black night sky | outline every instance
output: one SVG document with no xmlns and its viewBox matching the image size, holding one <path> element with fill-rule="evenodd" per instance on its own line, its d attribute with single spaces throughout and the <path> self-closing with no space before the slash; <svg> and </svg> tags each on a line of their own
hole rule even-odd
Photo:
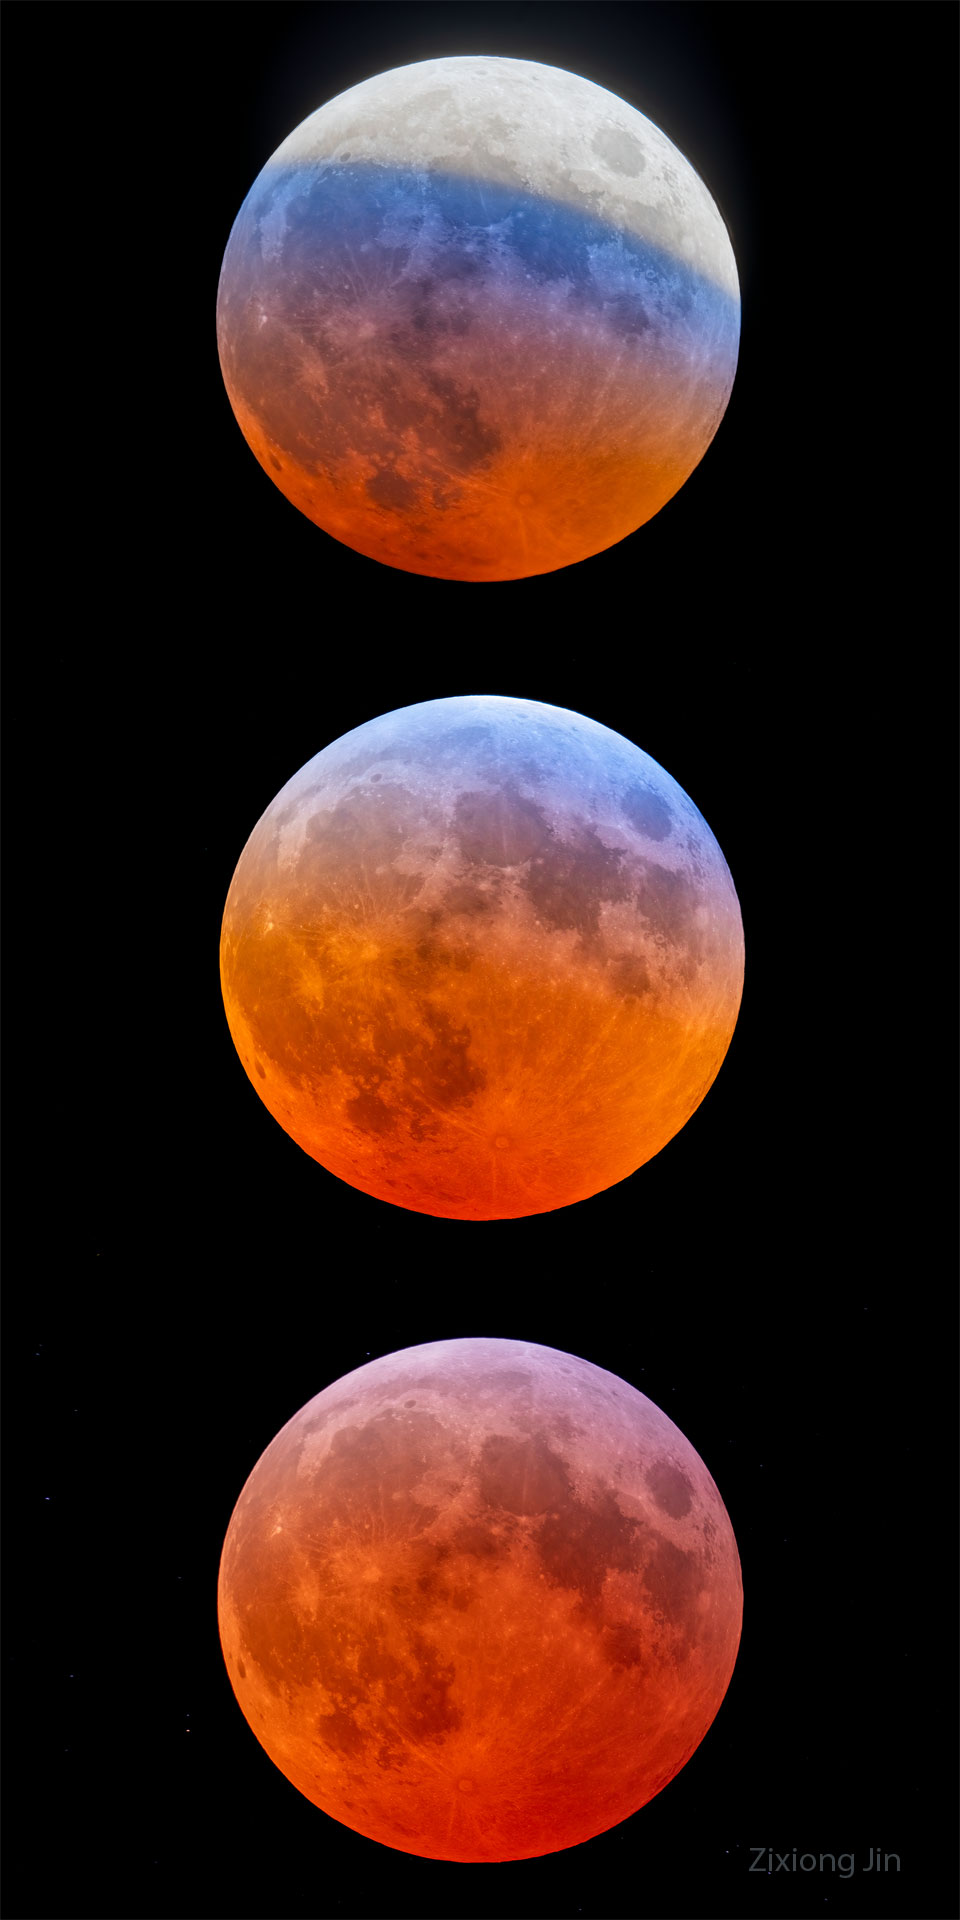
<svg viewBox="0 0 960 1920">
<path fill-rule="evenodd" d="M 950 990 L 939 786 L 956 642 L 955 8 L 942 5 L 402 4 L 11 5 L 6 9 L 7 1037 L 5 1909 L 11 1920 L 367 1920 L 375 1916 L 863 1916 L 938 1920 L 954 1913 L 952 1365 L 955 1272 L 942 1201 L 955 1182 L 942 1095 Z M 619 93 L 660 125 L 707 181 L 733 237 L 744 302 L 739 372 L 725 420 L 701 465 L 660 515 L 615 549 L 553 575 L 494 586 L 454 584 L 382 568 L 315 529 L 270 484 L 241 439 L 219 375 L 213 314 L 222 252 L 246 190 L 283 137 L 322 102 L 383 69 L 458 51 L 499 53 L 568 67 Z M 243 1481 L 282 1423 L 326 1384 L 380 1352 L 474 1332 L 527 1339 L 579 1354 L 633 1382 L 680 1425 L 715 1477 L 737 1533 L 746 1595 L 741 1655 L 722 1711 L 692 1761 L 660 1796 L 620 1827 L 564 1854 L 491 1868 L 440 1864 L 380 1848 L 312 1808 L 269 1762 L 236 1707 L 218 1646 L 215 1591 L 221 1543 Z M 283 782 L 333 738 L 391 708 L 472 690 L 513 693 L 580 710 L 639 743 L 692 795 L 726 853 L 742 905 L 748 962 L 741 1019 L 717 1083 L 681 1134 L 634 1178 L 578 1207 L 516 1222 L 469 1225 L 397 1211 L 341 1184 L 295 1148 L 256 1099 L 231 1044 L 220 1000 L 217 942 L 226 890 L 247 834 Z M 856 1854 L 854 1875 L 747 1871 L 757 1848 Z M 864 1874 L 871 1848 L 900 1856 L 900 1873 Z"/>
</svg>

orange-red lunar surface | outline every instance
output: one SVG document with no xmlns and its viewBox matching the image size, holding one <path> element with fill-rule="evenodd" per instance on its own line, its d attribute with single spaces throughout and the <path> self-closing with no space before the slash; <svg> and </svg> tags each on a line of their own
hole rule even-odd
<svg viewBox="0 0 960 1920">
<path fill-rule="evenodd" d="M 481 694 L 436 700 L 382 715 L 333 742 L 297 773 L 268 807 L 243 850 L 226 901 L 221 938 L 221 986 L 231 1034 L 249 1079 L 271 1114 L 307 1154 L 355 1188 L 414 1211 L 469 1221 L 517 1217 L 568 1206 L 617 1183 L 658 1152 L 696 1110 L 720 1068 L 736 1023 L 743 980 L 743 934 L 737 896 L 719 845 L 693 802 L 653 759 L 620 735 L 580 714 L 528 700 Z"/>
<path fill-rule="evenodd" d="M 412 1348 L 377 1359 L 327 1387 L 286 1424 L 251 1472 L 230 1521 L 219 1571 L 219 1619 L 224 1658 L 240 1708 L 271 1759 L 310 1802 L 370 1839 L 413 1854 L 465 1863 L 529 1858 L 576 1845 L 624 1820 L 667 1786 L 695 1751 L 717 1713 L 733 1672 L 741 1630 L 742 1590 L 735 1536 L 716 1485 L 693 1447 L 663 1412 L 625 1381 L 582 1359 L 522 1341 L 465 1337 Z"/>
<path fill-rule="evenodd" d="M 734 383 L 741 303 L 733 251 L 721 215 L 700 177 L 660 129 L 621 98 L 577 75 L 527 60 L 460 56 L 426 61 L 374 76 L 322 106 L 288 136 L 254 181 L 230 233 L 218 291 L 217 332 L 223 379 L 240 428 L 265 473 L 301 512 L 341 542 L 383 563 L 416 573 L 467 581 L 509 580 L 558 569 L 612 546 L 653 516 L 688 478 L 716 433 Z"/>
</svg>

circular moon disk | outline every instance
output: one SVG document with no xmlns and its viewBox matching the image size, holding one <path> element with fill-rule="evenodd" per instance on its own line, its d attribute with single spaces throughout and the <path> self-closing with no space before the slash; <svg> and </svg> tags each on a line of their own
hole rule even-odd
<svg viewBox="0 0 960 1920">
<path fill-rule="evenodd" d="M 719 1709 L 733 1671 L 741 1631 L 742 1589 L 735 1537 L 717 1487 L 695 1450 L 664 1413 L 620 1377 L 552 1348 L 504 1339 L 464 1338 L 413 1347 L 375 1360 L 324 1389 L 282 1428 L 246 1481 L 227 1530 L 219 1576 L 219 1631 L 231 1683 L 245 1717 L 271 1759 L 310 1802 L 367 1837 L 414 1855 L 469 1862 L 530 1858 L 577 1844 L 618 1824 L 662 1790 L 692 1756 Z"/>
<path fill-rule="evenodd" d="M 673 779 L 641 749 L 592 719 L 539 702 L 479 694 L 428 701 L 374 719 L 333 742 L 292 777 L 266 810 L 242 852 L 226 901 L 219 954 L 228 1025 L 246 1073 L 273 1117 L 309 1155 L 348 1184 L 416 1212 L 471 1220 L 518 1217 L 570 1205 L 622 1180 L 661 1149 L 696 1109 L 719 1070 L 736 1022 L 743 980 L 743 935 L 737 896 L 721 850 L 697 808 Z"/>
<path fill-rule="evenodd" d="M 739 343 L 739 286 L 732 247 L 720 213 L 700 177 L 659 128 L 620 98 L 574 73 L 524 60 L 465 56 L 426 61 L 376 75 L 328 102 L 291 133 L 259 173 L 233 225 L 221 270 L 217 314 L 220 361 L 229 399 L 244 435 L 265 472 L 305 516 L 358 552 L 410 572 L 467 581 L 506 580 L 553 571 L 610 547 L 655 515 L 687 479 L 714 436 L 732 390 Z"/>
</svg>

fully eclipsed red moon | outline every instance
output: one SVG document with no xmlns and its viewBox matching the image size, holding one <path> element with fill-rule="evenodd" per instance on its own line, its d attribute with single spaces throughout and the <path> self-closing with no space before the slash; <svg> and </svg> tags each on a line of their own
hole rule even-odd
<svg viewBox="0 0 960 1920">
<path fill-rule="evenodd" d="M 528 1858 L 571 1847 L 621 1822 L 661 1791 L 692 1756 L 716 1716 L 733 1672 L 741 1632 L 742 1590 L 735 1536 L 717 1487 L 692 1445 L 661 1410 L 625 1381 L 578 1357 L 520 1340 L 465 1338 L 424 1345 L 381 1357 L 325 1388 L 286 1424 L 254 1467 L 230 1520 L 219 1571 L 219 1620 L 224 1659 L 241 1710 L 270 1758 L 307 1799 L 362 1835 L 411 1854 L 466 1863 Z"/>
<path fill-rule="evenodd" d="M 230 1030 L 248 1078 L 273 1117 L 310 1156 L 355 1188 L 414 1211 L 467 1220 L 513 1218 L 563 1207 L 611 1187 L 652 1157 L 682 1128 L 711 1086 L 730 1043 L 740 1003 L 745 949 L 737 895 L 722 852 L 701 813 L 675 780 L 639 747 L 590 718 L 536 701 L 478 694 L 435 700 L 380 716 L 324 747 L 271 801 L 243 850 L 226 900 L 220 950 L 223 997 Z"/>
<path fill-rule="evenodd" d="M 415 573 L 466 581 L 512 580 L 564 567 L 610 547 L 656 514 L 687 480 L 715 434 L 731 394 L 739 347 L 740 295 L 733 250 L 719 210 L 699 175 L 660 129 L 620 97 L 582 77 L 539 62 L 458 54 L 375 75 L 323 105 L 290 134 L 264 166 L 236 216 L 223 261 L 216 309 L 222 373 L 236 420 L 263 470 L 298 510 L 344 544 L 376 560 Z"/>
</svg>

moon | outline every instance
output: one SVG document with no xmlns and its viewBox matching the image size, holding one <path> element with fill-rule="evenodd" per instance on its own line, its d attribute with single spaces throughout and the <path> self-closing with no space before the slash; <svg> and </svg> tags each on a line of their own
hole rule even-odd
<svg viewBox="0 0 960 1920">
<path fill-rule="evenodd" d="M 660 1792 L 689 1760 L 714 1720 L 732 1676 L 741 1631 L 742 1587 L 734 1532 L 714 1480 L 688 1440 L 660 1409 L 625 1381 L 580 1358 L 520 1340 L 463 1338 L 422 1345 L 376 1359 L 325 1388 L 285 1425 L 250 1473 L 229 1523 L 220 1565 L 218 1607 L 223 1655 L 240 1708 L 269 1757 L 306 1798 L 352 1829 L 390 1847 L 431 1858 L 469 1862 L 530 1858 L 578 1844 L 618 1824 Z"/>
<path fill-rule="evenodd" d="M 483 55 L 423 61 L 374 76 L 324 104 L 283 140 L 252 186 L 231 229 L 216 302 L 220 363 L 233 414 L 262 468 L 299 511 L 349 548 L 408 572 L 465 581 L 509 580 L 554 571 L 611 547 L 655 515 L 691 475 L 716 432 L 733 387 L 739 344 L 740 296 L 734 252 L 718 208 L 695 170 L 658 127 L 616 95 L 576 74 L 534 62 Z"/>
<path fill-rule="evenodd" d="M 223 914 L 219 965 L 227 1022 L 245 1072 L 268 1111 L 302 1149 L 340 1179 L 382 1200 L 425 1214 L 471 1220 L 513 1218 L 568 1206 L 620 1182 L 664 1147 L 703 1100 L 727 1051 L 740 1005 L 744 958 L 740 910 L 729 868 L 706 822 L 680 786 L 643 750 L 589 717 L 535 701 L 485 694 L 427 701 L 373 719 L 328 745 L 286 783 L 255 827 L 238 861 Z"/>
</svg>

